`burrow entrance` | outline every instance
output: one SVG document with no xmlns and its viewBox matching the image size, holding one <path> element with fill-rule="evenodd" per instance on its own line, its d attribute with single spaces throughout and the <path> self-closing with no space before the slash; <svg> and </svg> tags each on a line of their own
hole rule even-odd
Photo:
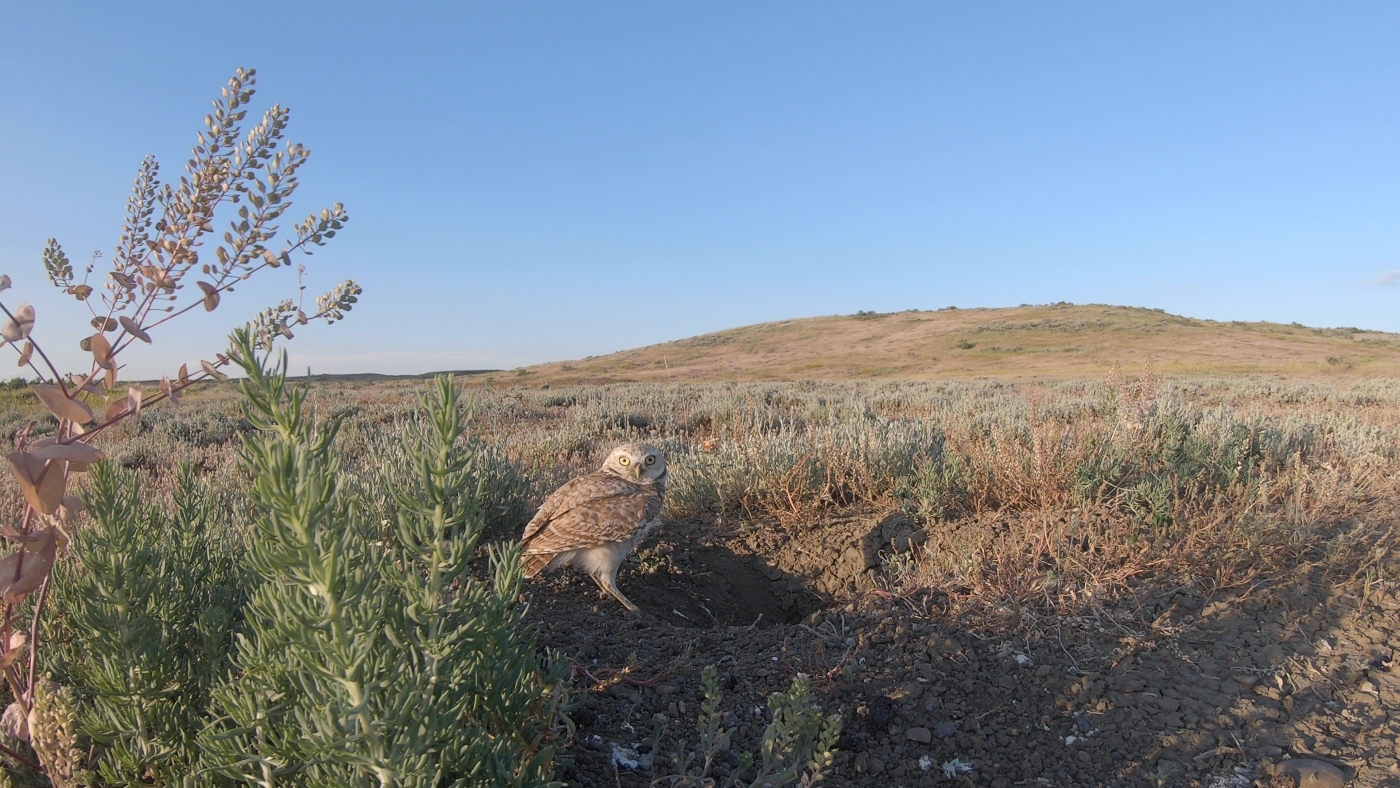
<svg viewBox="0 0 1400 788">
<path fill-rule="evenodd" d="M 676 625 L 701 627 L 794 624 L 834 604 L 856 590 L 870 586 L 883 557 L 894 551 L 905 551 L 923 539 L 923 533 L 902 514 L 873 516 L 868 513 L 788 527 L 766 522 L 743 521 L 736 523 L 698 519 L 665 523 L 654 532 L 619 574 L 619 583 L 628 597 L 652 615 Z"/>
</svg>

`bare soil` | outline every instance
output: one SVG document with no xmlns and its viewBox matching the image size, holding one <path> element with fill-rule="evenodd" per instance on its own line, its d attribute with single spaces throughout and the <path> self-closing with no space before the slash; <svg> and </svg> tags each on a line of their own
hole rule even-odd
<svg viewBox="0 0 1400 788">
<path fill-rule="evenodd" d="M 1281 761 L 1302 756 L 1331 762 L 1356 786 L 1400 786 L 1400 673 L 1392 664 L 1400 620 L 1394 558 L 1381 556 L 1371 570 L 1343 583 L 1306 575 L 1209 599 L 1172 589 L 1091 616 L 1028 618 L 1030 610 L 954 615 L 942 589 L 901 596 L 880 591 L 874 578 L 881 554 L 914 540 L 939 541 L 900 518 L 866 515 L 786 528 L 773 523 L 694 521 L 665 523 L 620 574 L 620 586 L 645 612 L 631 617 L 581 575 L 559 572 L 532 583 L 530 617 L 545 644 L 575 662 L 574 683 L 588 692 L 560 775 L 573 786 L 648 786 L 668 772 L 663 758 L 654 769 L 629 769 L 613 763 L 613 744 L 647 753 L 653 713 L 672 717 L 671 733 L 693 740 L 703 665 L 718 666 L 728 723 L 739 727 L 733 748 L 754 751 L 767 719 L 762 707 L 770 693 L 787 689 L 795 673 L 809 674 L 823 709 L 843 715 L 844 730 L 830 786 L 1269 786 Z M 716 770 L 722 777 L 738 760 L 731 756 Z M 972 770 L 948 777 L 959 762 Z"/>
</svg>

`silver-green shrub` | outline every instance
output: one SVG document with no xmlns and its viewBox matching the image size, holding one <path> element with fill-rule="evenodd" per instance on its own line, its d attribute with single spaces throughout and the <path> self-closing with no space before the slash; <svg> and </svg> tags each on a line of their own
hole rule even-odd
<svg viewBox="0 0 1400 788">
<path fill-rule="evenodd" d="M 186 464 L 180 468 L 168 506 L 155 503 L 162 497 L 143 488 L 139 475 L 108 462 L 94 466 L 86 497 L 93 522 L 76 532 L 71 561 L 60 564 L 52 590 L 54 615 L 47 620 L 45 666 L 60 683 L 81 695 L 77 727 L 93 746 L 94 769 L 103 786 L 170 784 L 189 772 L 197 757 L 195 735 L 203 725 L 211 687 L 227 673 L 230 638 L 244 594 L 239 554 L 242 541 L 230 528 L 221 504 Z"/>
<path fill-rule="evenodd" d="M 458 392 L 450 377 L 439 378 L 424 403 L 430 428 L 419 433 L 408 456 L 414 473 L 384 481 L 397 508 L 387 531 L 345 492 L 335 441 L 338 419 L 316 422 L 305 406 L 305 392 L 287 385 L 284 364 L 265 370 L 246 332 L 235 336 L 235 357 L 249 377 L 242 385 L 253 433 L 245 437 L 243 458 L 252 477 L 251 496 L 257 510 L 247 560 L 258 581 L 245 610 L 247 626 L 239 635 L 230 679 L 213 691 L 210 725 L 199 735 L 204 769 L 194 778 L 260 786 L 530 786 L 551 784 L 554 750 L 549 729 L 567 703 L 561 665 L 544 663 L 521 622 L 519 553 L 515 547 L 490 548 L 490 578 L 473 577 L 469 563 L 485 522 L 476 452 L 464 435 Z"/>
</svg>

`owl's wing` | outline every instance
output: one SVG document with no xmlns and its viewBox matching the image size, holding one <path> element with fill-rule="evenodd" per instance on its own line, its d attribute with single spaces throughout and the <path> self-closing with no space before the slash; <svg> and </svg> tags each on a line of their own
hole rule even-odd
<svg viewBox="0 0 1400 788">
<path fill-rule="evenodd" d="M 632 483 L 606 474 L 582 476 L 570 481 L 550 495 L 524 530 L 522 540 L 527 554 L 554 553 L 612 542 L 626 541 L 659 512 L 660 505 L 649 500 L 656 496 Z"/>
</svg>

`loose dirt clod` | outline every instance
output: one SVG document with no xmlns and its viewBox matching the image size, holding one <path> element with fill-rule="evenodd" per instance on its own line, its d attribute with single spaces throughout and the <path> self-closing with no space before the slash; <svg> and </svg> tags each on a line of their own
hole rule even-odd
<svg viewBox="0 0 1400 788">
<path fill-rule="evenodd" d="M 1347 781 L 1345 773 L 1337 767 L 1322 761 L 1311 759 L 1288 759 L 1279 764 L 1278 773 L 1287 778 L 1298 788 L 1343 788 Z"/>
</svg>

